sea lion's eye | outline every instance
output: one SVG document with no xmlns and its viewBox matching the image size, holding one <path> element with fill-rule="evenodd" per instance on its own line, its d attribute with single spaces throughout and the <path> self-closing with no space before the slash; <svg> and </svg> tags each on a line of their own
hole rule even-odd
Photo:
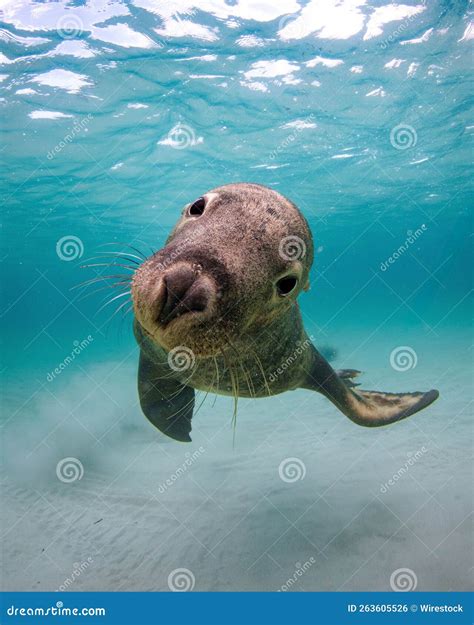
<svg viewBox="0 0 474 625">
<path fill-rule="evenodd" d="M 204 198 L 202 197 L 201 197 L 192 204 L 191 205 L 188 210 L 189 214 L 193 216 L 199 216 L 203 214 L 205 207 L 206 202 Z"/>
<path fill-rule="evenodd" d="M 290 294 L 295 288 L 298 282 L 297 277 L 293 276 L 286 276 L 280 279 L 276 284 L 277 291 L 280 296 L 286 296 Z"/>
</svg>

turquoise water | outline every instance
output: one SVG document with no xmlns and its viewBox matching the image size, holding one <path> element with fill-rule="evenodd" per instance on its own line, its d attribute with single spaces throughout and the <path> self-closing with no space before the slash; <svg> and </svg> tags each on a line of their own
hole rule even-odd
<svg viewBox="0 0 474 625">
<path fill-rule="evenodd" d="M 136 0 L 132 2 L 6 2 L 1 20 L 2 185 L 4 200 L 2 240 L 2 358 L 4 442 L 4 586 L 13 589 L 58 589 L 80 563 L 92 561 L 67 589 L 168 590 L 170 572 L 182 567 L 193 573 L 195 590 L 277 590 L 295 575 L 289 590 L 387 590 L 394 570 L 410 568 L 420 590 L 467 590 L 473 567 L 468 555 L 472 437 L 471 316 L 471 133 L 469 70 L 472 63 L 472 30 L 467 2 L 410 2 L 400 5 L 366 2 L 210 2 Z M 240 401 L 235 447 L 232 442 L 232 401 L 208 397 L 195 419 L 193 444 L 186 448 L 164 438 L 147 423 L 136 402 L 136 351 L 126 307 L 113 317 L 114 304 L 97 313 L 107 292 L 84 297 L 85 291 L 72 287 L 107 270 L 80 267 L 109 243 L 132 244 L 145 254 L 162 247 L 183 206 L 213 187 L 236 181 L 256 182 L 280 191 L 298 205 L 312 228 L 316 251 L 310 291 L 300 297 L 304 321 L 318 346 L 329 346 L 335 353 L 334 366 L 362 369 L 362 387 L 389 391 L 440 390 L 438 403 L 408 420 L 380 431 L 357 428 L 318 395 L 303 390 L 268 399 Z M 59 461 L 71 457 L 81 460 L 82 478 L 64 484 L 55 475 Z M 279 478 L 280 463 L 294 457 L 304 465 L 304 479 L 289 483 Z M 159 488 L 188 460 L 191 464 L 170 488 Z M 397 473 L 395 486 L 384 486 Z"/>
</svg>

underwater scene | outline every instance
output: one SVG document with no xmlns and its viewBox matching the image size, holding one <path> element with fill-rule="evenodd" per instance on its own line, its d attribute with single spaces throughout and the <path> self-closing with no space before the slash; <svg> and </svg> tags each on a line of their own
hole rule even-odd
<svg viewBox="0 0 474 625">
<path fill-rule="evenodd" d="M 471 113 L 472 11 L 467 1 L 271 0 L 133 0 L 41 1 L 5 0 L 0 16 L 2 138 L 0 174 L 3 200 L 1 240 L 2 531 L 3 591 L 468 591 L 472 586 L 472 173 Z M 182 330 L 179 340 L 162 344 L 164 359 L 181 347 L 169 376 L 163 376 L 168 419 L 174 418 L 174 407 L 186 382 L 196 387 L 192 431 L 174 436 L 154 423 L 140 399 L 149 378 L 137 384 L 140 349 L 132 329 L 136 317 L 143 354 L 153 341 L 153 304 L 136 295 L 142 281 L 157 299 L 162 277 L 192 252 L 179 248 L 164 261 L 157 252 L 192 226 L 201 223 L 191 247 L 204 276 L 191 313 L 183 314 L 175 299 L 164 306 L 174 327 L 191 328 L 187 315 L 216 314 L 203 330 Z M 337 384 L 353 399 L 359 390 L 425 394 L 437 390 L 408 414 L 403 403 L 385 427 L 364 427 L 365 412 L 384 416 L 394 395 L 368 394 L 358 423 L 320 382 L 286 384 L 296 370 L 292 355 L 281 358 L 282 348 L 298 334 L 293 350 L 298 362 L 308 362 L 314 346 L 339 374 Z M 244 367 L 238 337 L 262 329 L 290 303 L 293 311 L 270 341 L 256 343 L 252 371 Z M 192 366 L 205 367 L 208 355 L 222 354 L 222 367 L 199 384 L 186 375 Z M 236 307 L 229 339 L 218 312 L 230 301 Z M 183 293 L 195 278 L 184 271 L 176 278 Z M 271 246 L 282 235 L 290 238 L 283 254 Z M 294 302 L 297 292 L 303 335 Z M 261 186 L 220 187 L 238 182 Z"/>
</svg>

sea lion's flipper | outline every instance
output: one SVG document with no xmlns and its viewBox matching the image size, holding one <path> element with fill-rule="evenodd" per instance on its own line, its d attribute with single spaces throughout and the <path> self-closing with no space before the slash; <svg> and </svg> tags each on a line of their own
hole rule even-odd
<svg viewBox="0 0 474 625">
<path fill-rule="evenodd" d="M 314 349 L 311 366 L 302 387 L 318 391 L 332 401 L 346 416 L 359 425 L 370 427 L 386 425 L 403 419 L 426 407 L 436 400 L 439 394 L 437 390 L 431 390 L 425 393 L 421 392 L 395 394 L 355 389 L 355 384 L 351 381 L 359 372 L 351 370 L 334 371 L 327 361 Z"/>
<path fill-rule="evenodd" d="M 141 407 L 145 415 L 152 424 L 163 433 L 176 440 L 184 442 L 190 442 L 191 422 L 194 406 L 194 389 L 184 385 L 171 376 L 169 367 L 161 367 L 148 358 L 141 349 L 140 356 L 138 378 L 138 388 Z"/>
<path fill-rule="evenodd" d="M 360 371 L 351 369 L 344 369 L 342 370 L 336 370 L 338 377 L 342 379 L 345 384 L 350 388 L 353 388 L 359 386 L 359 384 L 352 381 L 362 373 Z"/>
</svg>

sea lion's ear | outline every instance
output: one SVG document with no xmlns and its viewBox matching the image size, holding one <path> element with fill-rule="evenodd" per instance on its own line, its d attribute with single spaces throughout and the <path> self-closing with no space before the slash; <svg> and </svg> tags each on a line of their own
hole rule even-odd
<svg viewBox="0 0 474 625">
<path fill-rule="evenodd" d="M 399 393 L 387 393 L 376 391 L 359 390 L 353 380 L 360 372 L 356 370 L 350 370 L 334 371 L 329 364 L 313 346 L 312 361 L 306 375 L 306 379 L 301 386 L 322 393 L 348 417 L 357 424 L 368 427 L 375 427 L 389 424 L 403 419 L 410 416 L 428 406 L 437 399 L 439 393 L 435 389 L 427 392 Z"/>
<path fill-rule="evenodd" d="M 194 406 L 194 389 L 182 384 L 170 376 L 170 370 L 168 366 L 155 364 L 141 349 L 138 376 L 138 388 L 141 407 L 145 415 L 152 424 L 163 433 L 176 440 L 183 442 L 190 442 L 191 422 Z"/>
</svg>

